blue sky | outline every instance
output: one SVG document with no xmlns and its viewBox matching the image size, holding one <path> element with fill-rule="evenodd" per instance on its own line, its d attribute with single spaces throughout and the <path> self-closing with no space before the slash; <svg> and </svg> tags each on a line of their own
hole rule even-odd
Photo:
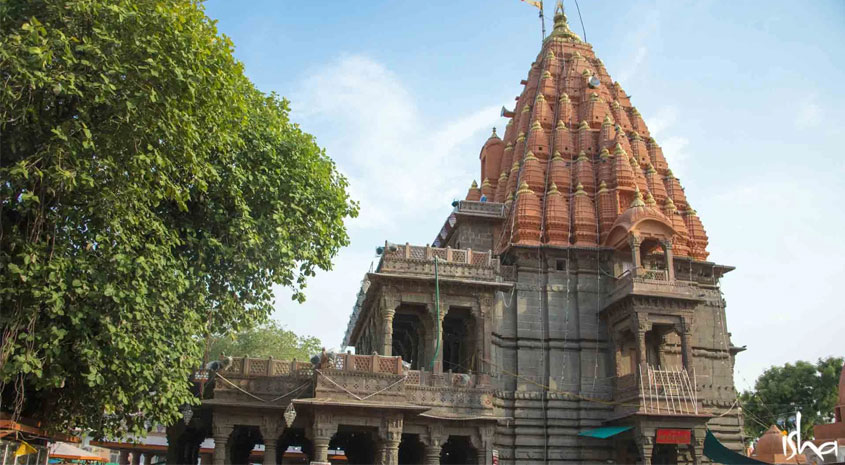
<svg viewBox="0 0 845 465">
<path fill-rule="evenodd" d="M 738 267 L 722 281 L 733 342 L 749 348 L 737 358 L 737 385 L 747 388 L 766 367 L 783 362 L 845 354 L 843 305 L 838 286 L 845 273 L 845 158 L 840 135 L 845 124 L 845 2 L 745 1 L 582 1 L 580 5 L 588 41 L 640 110 L 709 233 L 711 260 Z M 314 136 L 350 179 L 353 196 L 362 203 L 361 217 L 348 223 L 353 245 L 340 252 L 334 271 L 321 273 L 309 283 L 306 304 L 291 303 L 285 290 L 278 291 L 275 318 L 297 333 L 318 336 L 329 348 L 340 343 L 359 283 L 375 257 L 374 248 L 385 241 L 430 244 L 449 213 L 451 199 L 463 196 L 471 181 L 478 178 L 478 152 L 492 126 L 505 127 L 497 112 L 502 105 L 511 107 L 540 45 L 539 21 L 534 9 L 516 0 L 318 2 L 213 0 L 206 3 L 207 13 L 231 39 L 250 79 L 263 91 L 274 91 L 292 100 L 293 119 Z M 583 35 L 573 1 L 564 2 L 572 29 Z"/>
</svg>

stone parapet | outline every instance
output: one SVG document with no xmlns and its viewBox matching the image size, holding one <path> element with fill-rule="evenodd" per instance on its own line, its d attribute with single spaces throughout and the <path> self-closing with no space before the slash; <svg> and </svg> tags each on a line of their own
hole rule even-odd
<svg viewBox="0 0 845 465">
<path fill-rule="evenodd" d="M 493 257 L 491 251 L 479 252 L 467 249 L 438 248 L 429 246 L 393 245 L 387 244 L 376 271 L 377 273 L 434 276 L 435 258 L 437 258 L 438 275 L 445 278 L 453 278 L 492 281 L 500 280 L 499 273 L 500 265 L 499 260 Z"/>
</svg>

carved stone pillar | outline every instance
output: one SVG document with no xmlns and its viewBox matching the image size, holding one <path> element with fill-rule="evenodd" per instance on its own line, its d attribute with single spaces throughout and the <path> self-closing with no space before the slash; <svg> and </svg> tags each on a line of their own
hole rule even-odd
<svg viewBox="0 0 845 465">
<path fill-rule="evenodd" d="M 641 275 L 643 270 L 642 269 L 640 250 L 640 239 L 632 233 L 629 237 L 629 242 L 632 254 L 633 265 L 634 267 L 633 276 L 637 277 Z"/>
<path fill-rule="evenodd" d="M 331 414 L 324 412 L 317 412 L 314 417 L 314 421 L 312 427 L 313 437 L 312 441 L 313 445 L 313 456 L 311 464 L 316 465 L 328 464 L 328 449 L 329 443 L 337 428 L 337 424 L 333 422 Z"/>
<path fill-rule="evenodd" d="M 444 439 L 442 428 L 438 425 L 430 425 L 428 429 L 428 434 L 420 438 L 425 447 L 424 454 L 424 459 L 423 463 L 426 465 L 439 465 Z"/>
<path fill-rule="evenodd" d="M 637 348 L 637 361 L 639 367 L 644 368 L 647 364 L 646 341 L 645 335 L 649 328 L 647 316 L 639 314 L 634 314 L 634 331 Z"/>
<path fill-rule="evenodd" d="M 479 465 L 492 465 L 492 449 L 493 427 L 480 427 L 478 438 L 474 435 L 470 437 L 472 445 L 476 450 L 476 463 Z"/>
<path fill-rule="evenodd" d="M 315 437 L 312 442 L 313 442 L 313 459 L 310 463 L 313 465 L 320 465 L 329 464 L 328 457 L 328 449 L 330 438 L 328 437 Z"/>
<path fill-rule="evenodd" d="M 382 464 L 387 465 L 398 465 L 398 453 L 403 427 L 403 417 L 400 415 L 394 415 L 383 419 L 380 432 L 382 451 Z"/>
<path fill-rule="evenodd" d="M 229 450 L 228 443 L 233 429 L 233 425 L 214 424 L 212 429 L 212 433 L 214 441 L 214 446 L 213 465 L 225 465 L 230 461 L 228 455 Z"/>
<path fill-rule="evenodd" d="M 491 336 L 490 320 L 493 312 L 494 298 L 489 295 L 484 295 L 479 298 L 479 304 L 480 308 L 476 331 L 477 335 L 477 345 L 476 349 L 478 361 L 476 371 L 480 374 L 489 374 L 490 372 L 488 361 L 491 355 L 490 352 L 492 343 Z"/>
<path fill-rule="evenodd" d="M 392 354 L 393 322 L 395 310 L 389 300 L 385 299 L 384 298 L 382 306 L 382 339 L 383 343 L 382 350 L 382 355 L 389 356 L 393 355 Z"/>
<path fill-rule="evenodd" d="M 669 281 L 674 281 L 675 277 L 672 244 L 671 240 L 660 241 L 664 249 L 665 264 L 667 271 L 667 277 Z"/>
<path fill-rule="evenodd" d="M 690 319 L 686 317 L 684 317 L 678 331 L 681 337 L 681 342 L 682 362 L 685 369 L 691 371 L 693 367 L 692 342 L 691 343 L 692 335 L 692 327 Z"/>
<path fill-rule="evenodd" d="M 637 444 L 640 451 L 641 456 L 643 465 L 652 465 L 653 445 L 653 435 L 647 435 L 645 436 L 641 436 L 636 439 Z"/>
<path fill-rule="evenodd" d="M 264 423 L 259 427 L 264 443 L 265 451 L 264 449 L 263 465 L 276 465 L 277 461 L 277 446 L 278 439 L 283 430 L 283 426 L 279 426 L 278 421 L 264 417 Z"/>
</svg>

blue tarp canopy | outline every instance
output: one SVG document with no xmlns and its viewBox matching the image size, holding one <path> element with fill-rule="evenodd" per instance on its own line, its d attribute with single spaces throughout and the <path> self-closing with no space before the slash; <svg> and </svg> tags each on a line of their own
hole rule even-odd
<svg viewBox="0 0 845 465">
<path fill-rule="evenodd" d="M 583 431 L 578 433 L 578 436 L 593 437 L 595 438 L 606 439 L 613 436 L 633 428 L 632 426 L 609 426 Z"/>
</svg>

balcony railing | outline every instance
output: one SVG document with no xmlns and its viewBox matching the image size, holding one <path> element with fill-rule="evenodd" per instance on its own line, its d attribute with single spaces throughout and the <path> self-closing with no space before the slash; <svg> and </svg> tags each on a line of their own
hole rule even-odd
<svg viewBox="0 0 845 465">
<path fill-rule="evenodd" d="M 469 201 L 463 200 L 465 201 L 459 201 L 454 210 L 455 213 L 464 214 L 469 214 L 481 216 L 487 216 L 497 218 L 503 218 L 505 215 L 505 205 L 502 203 Z"/>
<path fill-rule="evenodd" d="M 657 367 L 649 365 L 643 365 L 638 368 L 638 372 L 617 377 L 614 395 L 614 400 L 619 403 L 618 411 L 623 411 L 627 413 L 642 413 L 668 415 L 700 415 L 700 410 L 696 387 L 694 369 L 691 375 L 686 369 L 678 367 Z"/>
<path fill-rule="evenodd" d="M 669 281 L 667 270 L 661 270 L 641 269 L 636 275 L 630 270 L 616 277 L 615 284 L 611 289 L 608 296 L 608 304 L 631 294 L 675 298 L 687 300 L 701 300 L 700 289 L 696 283 L 677 279 Z"/>
<path fill-rule="evenodd" d="M 499 259 L 493 257 L 491 251 L 479 252 L 468 249 L 439 248 L 430 246 L 394 245 L 386 244 L 381 260 L 376 271 L 380 273 L 395 273 L 434 276 L 434 259 L 438 259 L 438 274 L 442 277 L 450 277 L 481 280 L 499 280 L 498 273 L 500 269 Z"/>
</svg>

